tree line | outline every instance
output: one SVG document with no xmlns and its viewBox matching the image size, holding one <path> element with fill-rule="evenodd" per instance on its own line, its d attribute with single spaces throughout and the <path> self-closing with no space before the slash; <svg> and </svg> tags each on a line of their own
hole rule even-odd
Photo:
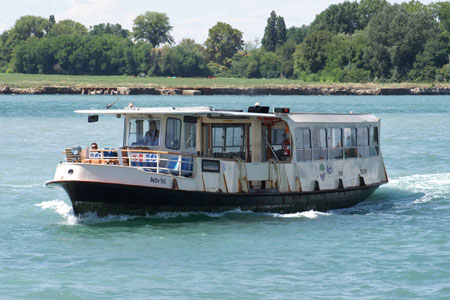
<svg viewBox="0 0 450 300">
<path fill-rule="evenodd" d="M 419 82 L 450 81 L 450 2 L 438 2 L 425 5 L 415 0 L 399 4 L 391 4 L 385 0 L 360 0 L 332 5 L 317 15 L 311 24 L 287 28 L 283 17 L 272 11 L 268 19 L 261 41 L 244 42 L 242 32 L 228 24 L 219 22 L 209 29 L 207 41 L 202 45 L 191 39 L 184 39 L 176 45 L 171 35 L 172 27 L 166 14 L 155 12 L 147 12 L 135 18 L 132 31 L 125 29 L 119 24 L 99 24 L 88 28 L 78 22 L 71 20 L 56 21 L 52 14 L 48 19 L 35 16 L 24 16 L 18 19 L 13 27 L 0 35 L 0 72 L 12 72 L 40 74 L 117 75 L 174 76 L 188 77 L 211 76 L 246 78 L 295 78 L 311 82 L 400 82 L 404 81 Z"/>
</svg>

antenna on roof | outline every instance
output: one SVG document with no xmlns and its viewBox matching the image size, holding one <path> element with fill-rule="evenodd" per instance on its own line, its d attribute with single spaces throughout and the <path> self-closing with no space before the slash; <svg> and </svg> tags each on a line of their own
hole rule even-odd
<svg viewBox="0 0 450 300">
<path fill-rule="evenodd" d="M 110 109 L 119 99 L 120 98 L 116 98 L 113 102 L 107 105 L 106 104 L 106 109 Z"/>
</svg>

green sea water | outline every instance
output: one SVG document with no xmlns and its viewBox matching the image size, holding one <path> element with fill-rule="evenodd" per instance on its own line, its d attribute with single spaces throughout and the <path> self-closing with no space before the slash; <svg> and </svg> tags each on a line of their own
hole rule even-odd
<svg viewBox="0 0 450 300">
<path fill-rule="evenodd" d="M 450 299 L 450 96 L 268 96 L 260 97 L 238 96 L 121 96 L 115 107 L 122 108 L 132 101 L 137 106 L 180 106 L 203 105 L 232 109 L 244 109 L 258 101 L 262 105 L 291 107 L 291 111 L 373 113 L 382 119 L 381 146 L 390 182 L 379 189 L 369 198 L 355 207 L 323 213 L 313 211 L 284 215 L 233 211 L 220 214 L 190 213 L 164 213 L 147 217 L 120 216 L 75 218 L 67 196 L 62 190 L 45 188 L 45 182 L 53 178 L 56 164 L 64 159 L 63 148 L 97 142 L 101 148 L 121 145 L 123 121 L 112 117 L 101 117 L 98 123 L 87 123 L 86 116 L 73 113 L 75 109 L 103 108 L 116 98 L 107 96 L 25 96 L 1 95 L 0 100 L 0 299 Z"/>
</svg>

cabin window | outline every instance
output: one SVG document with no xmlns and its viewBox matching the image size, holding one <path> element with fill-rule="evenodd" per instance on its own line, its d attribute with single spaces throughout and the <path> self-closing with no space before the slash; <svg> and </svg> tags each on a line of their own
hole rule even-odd
<svg viewBox="0 0 450 300">
<path fill-rule="evenodd" d="M 379 154 L 379 138 L 378 127 L 370 127 L 369 130 L 370 149 L 370 156 L 378 156 Z"/>
<path fill-rule="evenodd" d="M 367 127 L 363 127 L 365 128 L 359 128 L 357 129 L 358 137 L 358 149 L 359 157 L 364 157 L 362 158 L 369 157 L 369 128 Z"/>
<path fill-rule="evenodd" d="M 344 142 L 344 146 L 345 158 L 353 158 L 357 157 L 357 135 L 356 128 L 344 128 L 343 131 Z"/>
<path fill-rule="evenodd" d="M 226 140 L 225 149 L 227 152 L 234 151 L 242 151 L 243 149 L 243 142 L 244 130 L 242 126 L 235 126 L 231 127 L 227 127 L 226 130 Z"/>
<path fill-rule="evenodd" d="M 271 132 L 271 139 L 270 143 L 272 147 L 276 150 L 280 150 L 285 140 L 286 134 L 285 129 L 272 129 Z"/>
<path fill-rule="evenodd" d="M 283 146 L 286 140 L 286 133 L 285 129 L 273 129 L 273 127 L 270 131 L 270 142 L 269 139 L 268 134 L 268 130 L 267 127 L 264 131 L 264 141 L 266 145 L 265 149 L 266 151 L 265 155 L 266 159 L 267 160 L 269 156 L 267 151 L 271 152 L 270 153 L 270 157 L 271 157 L 275 156 L 277 160 L 285 160 L 285 155 L 284 151 Z M 267 142 L 269 142 L 269 145 L 267 145 Z M 266 147 L 270 145 L 270 148 Z"/>
<path fill-rule="evenodd" d="M 184 123 L 185 127 L 185 147 L 188 148 L 195 148 L 196 146 L 196 123 L 190 123 L 186 122 Z"/>
<path fill-rule="evenodd" d="M 312 159 L 311 140 L 311 130 L 308 128 L 296 128 L 295 131 L 295 141 L 296 149 L 297 161 L 309 161 Z"/>
<path fill-rule="evenodd" d="M 330 154 L 330 159 L 342 159 L 343 157 L 343 150 L 342 133 L 342 129 L 340 128 L 333 128 L 328 130 L 331 131 L 331 143 L 329 152 Z"/>
<path fill-rule="evenodd" d="M 176 118 L 168 118 L 166 122 L 166 131 L 165 136 L 166 134 L 165 143 L 166 147 L 170 149 L 179 149 L 180 147 L 181 124 L 181 120 Z"/>
<path fill-rule="evenodd" d="M 224 142 L 223 144 L 224 138 L 224 129 L 223 127 L 213 126 L 212 131 L 212 150 L 213 154 L 216 153 L 220 153 L 224 152 Z"/>
<path fill-rule="evenodd" d="M 156 147 L 160 145 L 160 119 L 130 119 L 129 123 L 128 146 L 139 146 Z"/>
<path fill-rule="evenodd" d="M 313 128 L 313 142 L 314 156 L 314 160 L 324 160 L 328 159 L 327 138 L 327 130 L 324 128 Z"/>
<path fill-rule="evenodd" d="M 237 157 L 245 159 L 245 125 L 225 125 L 219 124 L 221 125 L 212 125 L 212 152 L 214 156 L 219 157 Z"/>
</svg>

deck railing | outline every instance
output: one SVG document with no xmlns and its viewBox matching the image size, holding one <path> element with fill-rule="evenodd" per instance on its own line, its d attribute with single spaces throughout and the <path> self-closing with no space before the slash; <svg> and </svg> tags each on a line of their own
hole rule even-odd
<svg viewBox="0 0 450 300">
<path fill-rule="evenodd" d="M 107 149 L 92 150 L 92 149 L 83 151 L 78 162 L 97 164 L 105 164 L 127 166 L 140 168 L 144 171 L 165 174 L 170 174 L 176 176 L 192 177 L 194 174 L 196 155 L 174 152 L 162 151 L 158 151 L 143 149 L 126 148 L 120 149 Z M 74 161 L 72 157 L 67 156 L 67 161 Z"/>
</svg>

